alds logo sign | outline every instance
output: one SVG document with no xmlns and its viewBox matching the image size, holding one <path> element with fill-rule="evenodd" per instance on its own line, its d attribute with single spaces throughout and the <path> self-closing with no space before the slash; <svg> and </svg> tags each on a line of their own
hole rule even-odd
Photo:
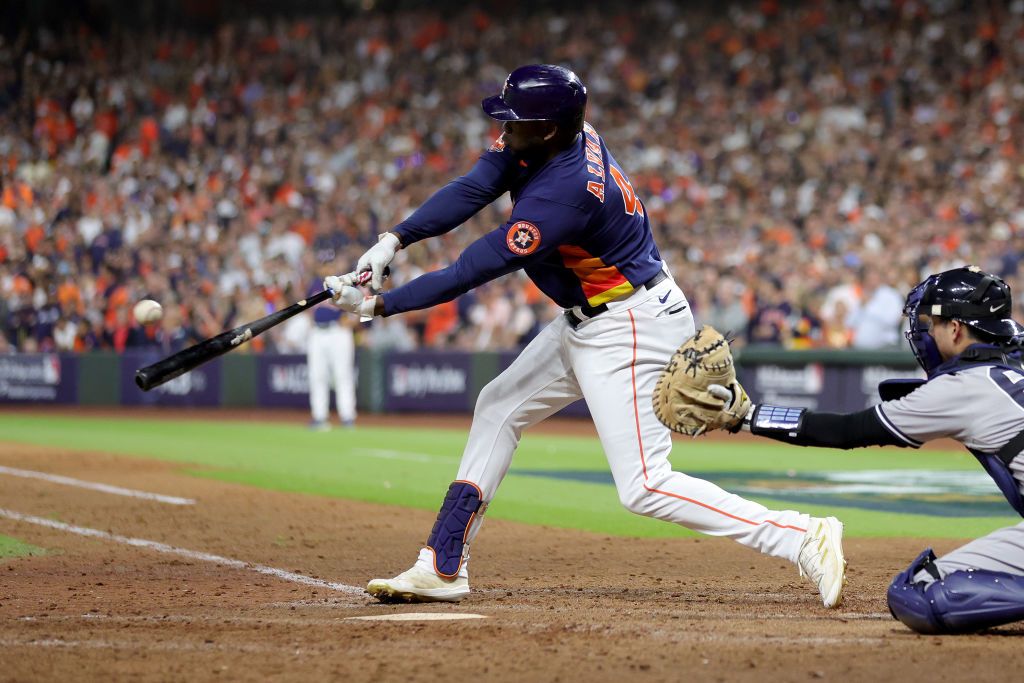
<svg viewBox="0 0 1024 683">
<path fill-rule="evenodd" d="M 526 221 L 518 221 L 509 228 L 506 238 L 507 245 L 512 252 L 518 255 L 528 255 L 534 252 L 539 246 L 541 239 L 541 235 L 539 229 L 532 224 Z"/>
</svg>

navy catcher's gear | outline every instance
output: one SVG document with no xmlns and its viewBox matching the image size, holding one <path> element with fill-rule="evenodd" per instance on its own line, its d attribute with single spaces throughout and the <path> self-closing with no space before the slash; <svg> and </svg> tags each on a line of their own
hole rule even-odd
<svg viewBox="0 0 1024 683">
<path fill-rule="evenodd" d="M 913 288 L 908 294 L 904 308 L 904 313 L 908 318 L 909 326 L 905 334 L 914 355 L 920 365 L 930 377 L 933 372 L 943 361 L 934 339 L 931 335 L 925 322 L 920 316 L 926 314 L 922 306 L 922 301 L 925 295 L 934 284 L 935 280 L 938 276 L 933 275 Z"/>
<path fill-rule="evenodd" d="M 551 121 L 570 125 L 575 132 L 582 130 L 587 96 L 586 88 L 573 71 L 559 66 L 539 64 L 519 67 L 508 76 L 501 93 L 483 100 L 482 107 L 485 113 L 495 119 L 503 121 Z"/>
<path fill-rule="evenodd" d="M 911 378 L 896 378 L 883 381 L 879 383 L 878 388 L 879 395 L 882 401 L 888 401 L 897 400 L 905 396 L 924 384 L 926 380 Z"/>
<path fill-rule="evenodd" d="M 911 290 L 907 297 L 904 312 L 909 318 L 909 327 L 906 336 L 919 363 L 930 375 L 941 363 L 941 358 L 922 316 L 935 316 L 959 320 L 979 334 L 983 341 L 1004 345 L 1019 344 L 1024 338 L 1024 327 L 1009 317 L 1012 312 L 1012 299 L 1009 286 L 997 276 L 986 273 L 973 265 L 931 275 Z"/>
<path fill-rule="evenodd" d="M 918 633 L 931 634 L 953 634 L 968 633 L 1017 621 L 1024 618 L 1024 576 L 989 570 L 955 571 L 930 583 L 914 582 L 913 578 L 922 569 L 934 575 L 938 573 L 934 566 L 935 556 L 930 548 L 919 555 L 909 567 L 898 575 L 888 589 L 888 605 L 893 616 Z"/>
<path fill-rule="evenodd" d="M 443 577 L 451 579 L 457 576 L 464 558 L 464 549 L 470 526 L 481 507 L 482 501 L 480 490 L 475 484 L 464 481 L 455 481 L 450 486 L 440 509 L 434 526 L 426 544 L 434 553 L 435 572 Z"/>
<path fill-rule="evenodd" d="M 974 449 L 969 449 L 996 484 L 1008 502 L 1020 515 L 1024 518 L 1024 499 L 1017 484 L 1012 472 L 1009 468 L 1009 464 L 1022 450 L 1019 437 L 1024 436 L 1024 431 L 1018 437 L 1006 445 L 1012 448 L 1005 448 L 996 454 L 982 452 Z"/>
<path fill-rule="evenodd" d="M 891 615 L 917 633 L 945 633 L 944 626 L 932 611 L 931 605 L 925 595 L 925 583 L 914 583 L 914 576 L 924 568 L 938 580 L 938 572 L 934 565 L 936 558 L 931 548 L 926 548 L 908 567 L 894 578 L 887 591 L 887 602 Z"/>
</svg>

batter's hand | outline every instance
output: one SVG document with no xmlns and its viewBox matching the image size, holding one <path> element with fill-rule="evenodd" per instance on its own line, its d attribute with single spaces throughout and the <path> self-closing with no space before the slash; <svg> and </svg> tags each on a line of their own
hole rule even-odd
<svg viewBox="0 0 1024 683">
<path fill-rule="evenodd" d="M 374 291 L 380 291 L 383 287 L 383 282 L 385 275 L 385 270 L 389 265 L 402 245 L 399 239 L 394 233 L 387 232 L 380 235 L 377 243 L 363 254 L 357 262 L 356 273 L 371 272 L 372 276 L 371 284 Z"/>
<path fill-rule="evenodd" d="M 376 296 L 366 296 L 360 289 L 345 283 L 349 282 L 349 275 L 342 276 L 328 276 L 324 281 L 324 288 L 332 292 L 332 303 L 343 310 L 358 315 L 363 319 L 373 318 L 376 301 Z"/>
</svg>

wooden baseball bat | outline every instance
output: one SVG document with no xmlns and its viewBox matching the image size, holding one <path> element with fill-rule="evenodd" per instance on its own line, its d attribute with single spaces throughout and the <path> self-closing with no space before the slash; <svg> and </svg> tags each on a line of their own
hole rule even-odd
<svg viewBox="0 0 1024 683">
<path fill-rule="evenodd" d="M 294 316 L 332 297 L 330 290 L 324 290 L 283 309 L 256 320 L 219 334 L 180 351 L 151 365 L 138 369 L 135 374 L 135 382 L 144 392 L 157 387 L 233 349 Z M 359 275 L 359 284 L 364 284 L 371 278 L 368 271 Z"/>
</svg>

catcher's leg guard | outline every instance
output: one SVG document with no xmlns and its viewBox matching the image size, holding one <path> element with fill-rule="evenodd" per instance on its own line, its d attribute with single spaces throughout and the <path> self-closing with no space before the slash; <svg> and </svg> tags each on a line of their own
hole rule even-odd
<svg viewBox="0 0 1024 683">
<path fill-rule="evenodd" d="M 434 568 L 437 574 L 446 578 L 454 578 L 458 573 L 468 549 L 467 542 L 475 518 L 482 514 L 482 499 L 480 490 L 473 482 L 457 481 L 451 484 L 440 509 L 435 523 L 426 545 L 434 554 Z"/>
<path fill-rule="evenodd" d="M 912 582 L 914 575 L 922 569 L 938 574 L 931 565 L 936 558 L 930 548 L 917 557 L 907 570 L 898 575 L 890 587 L 887 594 L 890 613 L 913 630 L 924 634 L 950 634 L 967 633 L 1024 619 L 1024 576 L 989 570 L 976 570 L 956 571 L 929 584 Z"/>
<path fill-rule="evenodd" d="M 937 577 L 938 573 L 933 564 L 936 558 L 930 547 L 924 551 L 911 563 L 909 567 L 895 577 L 887 591 L 887 604 L 893 617 L 918 633 L 933 634 L 946 632 L 944 625 L 934 613 L 928 599 L 925 595 L 926 584 L 922 582 L 915 583 L 914 577 L 920 570 L 930 567 Z"/>
</svg>

